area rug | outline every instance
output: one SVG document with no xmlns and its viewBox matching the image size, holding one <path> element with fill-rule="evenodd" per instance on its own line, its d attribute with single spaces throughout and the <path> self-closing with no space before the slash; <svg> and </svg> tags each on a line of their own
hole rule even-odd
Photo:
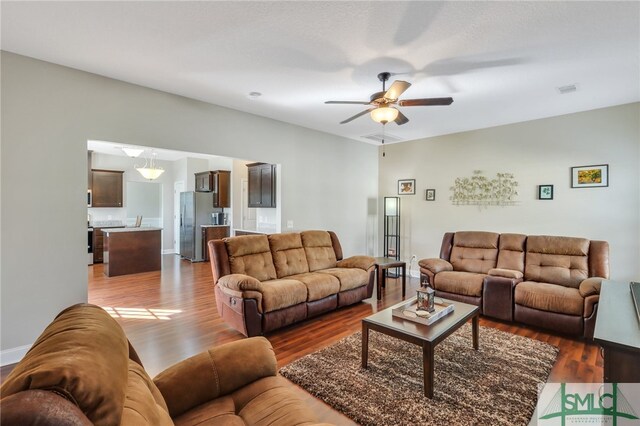
<svg viewBox="0 0 640 426">
<path fill-rule="evenodd" d="M 525 425 L 529 423 L 537 401 L 537 384 L 546 382 L 559 350 L 549 344 L 487 327 L 480 327 L 480 350 L 476 351 L 472 349 L 471 326 L 466 324 L 438 345 L 435 350 L 434 399 L 425 398 L 423 389 L 422 349 L 418 346 L 370 330 L 368 369 L 361 369 L 361 334 L 357 333 L 315 353 L 306 356 L 280 369 L 282 375 L 363 426 L 447 424 L 500 425 Z"/>
</svg>

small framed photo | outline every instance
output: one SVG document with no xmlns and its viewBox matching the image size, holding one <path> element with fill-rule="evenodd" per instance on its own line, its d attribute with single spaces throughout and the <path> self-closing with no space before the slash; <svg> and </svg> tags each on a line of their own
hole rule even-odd
<svg viewBox="0 0 640 426">
<path fill-rule="evenodd" d="M 609 174 L 608 169 L 608 164 L 598 165 L 571 167 L 571 187 L 575 188 L 608 187 L 608 178 Z"/>
<path fill-rule="evenodd" d="M 538 185 L 538 199 L 541 200 L 553 200 L 553 193 L 554 189 L 553 185 Z"/>
<path fill-rule="evenodd" d="M 415 195 L 415 179 L 405 179 L 403 180 L 398 180 L 398 195 Z"/>
<path fill-rule="evenodd" d="M 435 189 L 427 189 L 426 192 L 426 201 L 435 201 L 435 197 L 436 191 Z"/>
</svg>

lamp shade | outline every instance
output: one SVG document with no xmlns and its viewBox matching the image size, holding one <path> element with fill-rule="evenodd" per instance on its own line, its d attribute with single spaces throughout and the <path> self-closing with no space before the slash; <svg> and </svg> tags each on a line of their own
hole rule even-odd
<svg viewBox="0 0 640 426">
<path fill-rule="evenodd" d="M 151 157 L 147 160 L 145 160 L 145 164 L 141 167 L 135 166 L 135 169 L 145 178 L 151 180 L 157 179 L 165 170 L 161 167 L 157 166 L 155 161 L 156 153 L 152 153 Z"/>
<path fill-rule="evenodd" d="M 398 110 L 392 107 L 383 106 L 376 108 L 370 112 L 371 117 L 374 121 L 385 124 L 396 119 L 398 115 Z"/>
<path fill-rule="evenodd" d="M 134 158 L 139 156 L 144 151 L 143 149 L 127 147 L 121 147 L 122 151 L 128 156 Z"/>
<path fill-rule="evenodd" d="M 145 178 L 151 180 L 157 179 L 164 171 L 164 169 L 158 168 L 139 167 L 141 168 L 136 168 L 137 171 Z"/>
</svg>

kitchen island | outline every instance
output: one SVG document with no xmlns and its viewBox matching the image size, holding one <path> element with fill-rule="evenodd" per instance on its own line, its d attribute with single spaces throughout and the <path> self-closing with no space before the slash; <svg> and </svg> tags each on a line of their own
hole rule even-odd
<svg viewBox="0 0 640 426">
<path fill-rule="evenodd" d="M 160 270 L 161 268 L 161 234 L 162 228 L 144 227 L 134 227 L 132 228 L 124 228 L 104 229 L 104 272 L 108 277 L 130 274 Z"/>
</svg>

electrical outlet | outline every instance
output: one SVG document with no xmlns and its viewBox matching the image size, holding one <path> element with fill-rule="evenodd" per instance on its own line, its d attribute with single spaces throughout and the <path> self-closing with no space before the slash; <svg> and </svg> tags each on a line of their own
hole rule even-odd
<svg viewBox="0 0 640 426">
<path fill-rule="evenodd" d="M 288 220 L 287 223 L 287 228 L 289 229 L 293 229 L 294 225 L 292 220 Z"/>
</svg>

